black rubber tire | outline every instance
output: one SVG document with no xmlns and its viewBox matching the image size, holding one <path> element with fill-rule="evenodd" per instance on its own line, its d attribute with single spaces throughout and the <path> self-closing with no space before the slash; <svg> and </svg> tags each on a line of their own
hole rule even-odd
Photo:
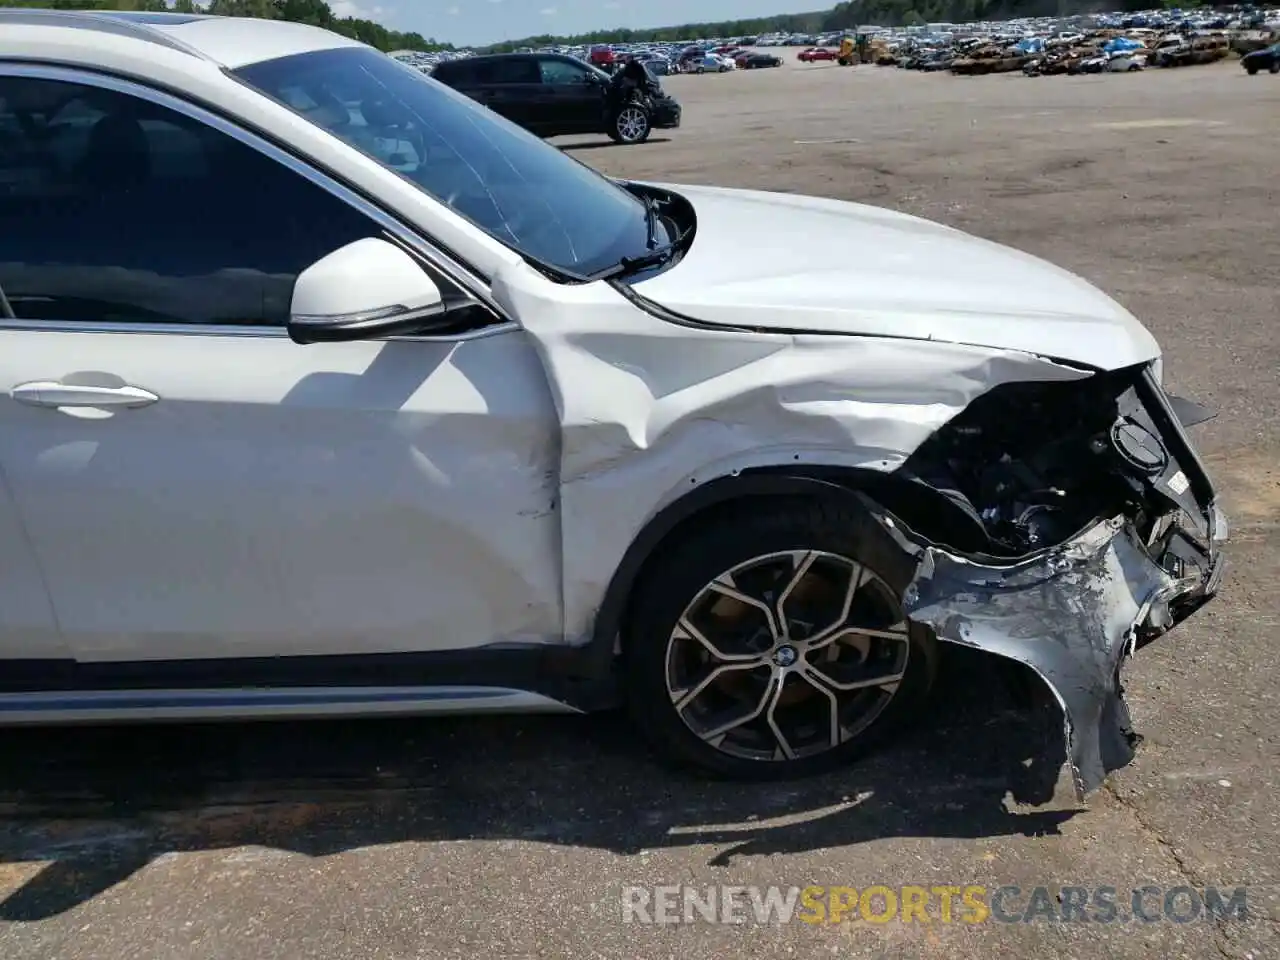
<svg viewBox="0 0 1280 960">
<path fill-rule="evenodd" d="M 1258 67 L 1254 65 L 1247 65 L 1246 70 L 1247 74 L 1251 76 L 1256 75 L 1258 71 Z"/>
<path fill-rule="evenodd" d="M 672 629 L 690 601 L 710 580 L 748 559 L 768 552 L 795 549 L 819 549 L 856 559 L 874 571 L 900 596 L 914 575 L 915 564 L 875 520 L 855 503 L 795 498 L 772 498 L 726 511 L 673 544 L 663 546 L 661 555 L 643 574 L 633 595 L 624 643 L 624 684 L 630 716 L 659 755 L 669 762 L 722 778 L 760 781 L 789 779 L 815 775 L 844 766 L 886 740 L 917 716 L 937 673 L 937 642 L 928 630 L 912 624 L 906 673 L 894 698 L 864 731 L 832 750 L 790 761 L 756 761 L 723 753 L 698 738 L 674 710 L 667 692 L 665 674 L 666 646 Z"/>
<path fill-rule="evenodd" d="M 1270 74 L 1280 74 L 1280 61 L 1273 61 L 1270 65 L 1268 69 Z"/>
<path fill-rule="evenodd" d="M 639 106 L 635 103 L 627 103 L 611 116 L 607 133 L 614 142 L 623 145 L 631 145 L 643 143 L 648 139 L 652 132 L 652 119 L 647 109 Z M 646 119 L 646 125 L 642 135 L 633 139 L 625 139 L 618 129 L 618 124 L 622 111 L 631 108 L 640 109 Z"/>
</svg>

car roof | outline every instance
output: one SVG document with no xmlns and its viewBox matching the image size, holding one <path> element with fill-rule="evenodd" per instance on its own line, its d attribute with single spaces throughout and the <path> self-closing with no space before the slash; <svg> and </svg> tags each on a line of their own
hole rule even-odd
<svg viewBox="0 0 1280 960">
<path fill-rule="evenodd" d="M 0 9 L 0 35 L 9 26 L 36 28 L 34 34 L 27 32 L 21 47 L 24 53 L 29 45 L 37 58 L 42 40 L 56 48 L 72 32 L 91 42 L 94 35 L 108 34 L 180 50 L 230 69 L 291 55 L 335 48 L 364 46 L 360 42 L 314 26 L 288 21 L 173 13 L 112 11 L 79 11 L 24 8 Z"/>
<path fill-rule="evenodd" d="M 486 54 L 469 56 L 443 62 L 452 64 L 463 63 L 480 63 L 496 61 L 519 59 L 529 59 L 543 57 L 552 57 L 561 55 L 546 53 L 513 53 Z"/>
</svg>

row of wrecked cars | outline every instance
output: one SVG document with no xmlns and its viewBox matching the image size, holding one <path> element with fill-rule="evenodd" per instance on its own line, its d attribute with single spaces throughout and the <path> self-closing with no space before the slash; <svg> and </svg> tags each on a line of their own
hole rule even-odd
<svg viewBox="0 0 1280 960">
<path fill-rule="evenodd" d="M 1227 58 L 1237 46 L 1228 31 L 1162 32 L 1139 29 L 1104 29 L 1085 32 L 1065 33 L 1049 38 L 1039 37 L 998 38 L 980 37 L 957 39 L 945 45 L 930 45 L 908 41 L 895 48 L 876 51 L 875 63 L 929 72 L 946 71 L 960 75 L 976 75 L 1022 71 L 1026 76 L 1061 75 L 1138 71 L 1148 67 L 1176 67 L 1211 63 Z"/>
<path fill-rule="evenodd" d="M 1197 35 L 1187 35 L 1174 33 L 1148 39 L 1124 35 L 1053 44 L 1045 42 L 1042 49 L 1021 65 L 1021 70 L 1028 76 L 1137 71 L 1149 66 L 1176 67 L 1212 63 L 1226 58 L 1231 53 L 1231 39 L 1224 33 L 1208 33 Z"/>
</svg>

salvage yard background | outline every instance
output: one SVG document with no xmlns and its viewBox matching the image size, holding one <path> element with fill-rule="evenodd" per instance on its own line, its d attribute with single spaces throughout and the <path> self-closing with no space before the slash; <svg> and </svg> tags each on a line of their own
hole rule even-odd
<svg viewBox="0 0 1280 960">
<path fill-rule="evenodd" d="M 1277 635 L 1280 623 L 1280 203 L 1280 77 L 1246 77 L 1237 60 L 1191 69 L 1030 81 L 1018 75 L 965 78 L 870 67 L 798 66 L 791 52 L 783 69 L 663 80 L 685 107 L 685 126 L 635 148 L 566 140 L 577 157 L 613 175 L 818 194 L 869 202 L 939 220 L 1053 260 L 1101 286 L 1144 320 L 1164 345 L 1169 386 L 1221 411 L 1195 434 L 1227 499 L 1234 533 L 1224 596 L 1132 662 L 1127 674 L 1136 722 L 1146 738 L 1134 765 L 1114 776 L 1084 811 L 1007 811 L 1002 805 L 1010 770 L 1021 757 L 1018 717 L 993 696 L 976 664 L 958 659 L 918 733 L 867 762 L 825 779 L 767 787 L 712 784 L 672 775 L 645 758 L 623 722 L 613 717 L 0 732 L 0 957 L 72 960 L 475 957 L 949 956 L 1276 957 L 1280 834 Z M 626 884 L 943 884 L 1248 886 L 1253 921 L 1214 924 L 905 926 L 642 928 L 622 925 L 618 895 Z M 857 261 L 850 261 L 847 297 L 858 299 Z"/>
</svg>

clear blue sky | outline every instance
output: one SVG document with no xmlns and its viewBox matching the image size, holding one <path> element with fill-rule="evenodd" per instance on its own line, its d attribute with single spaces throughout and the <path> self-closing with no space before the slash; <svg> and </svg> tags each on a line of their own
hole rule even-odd
<svg viewBox="0 0 1280 960">
<path fill-rule="evenodd" d="M 825 9 L 834 6 L 835 0 L 328 0 L 336 15 L 363 17 L 403 31 L 417 31 L 424 36 L 461 45 L 489 43 L 546 33 L 565 35 L 612 27 L 656 27 L 691 22 L 705 22 Z"/>
</svg>

